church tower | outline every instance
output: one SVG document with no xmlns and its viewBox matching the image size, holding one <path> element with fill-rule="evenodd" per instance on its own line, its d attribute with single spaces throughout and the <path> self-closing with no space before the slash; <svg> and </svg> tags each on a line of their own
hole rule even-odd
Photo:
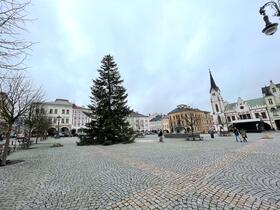
<svg viewBox="0 0 280 210">
<path fill-rule="evenodd" d="M 209 69 L 210 79 L 210 88 L 211 102 L 213 117 L 215 128 L 216 131 L 224 130 L 225 132 L 227 129 L 226 120 L 224 112 L 225 112 L 225 103 L 221 95 L 220 89 L 219 88 L 216 84 L 213 78 L 211 71 Z"/>
</svg>

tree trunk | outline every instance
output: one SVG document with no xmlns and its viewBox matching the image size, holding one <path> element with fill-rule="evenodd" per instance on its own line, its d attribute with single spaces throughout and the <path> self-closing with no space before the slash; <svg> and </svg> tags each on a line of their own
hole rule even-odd
<svg viewBox="0 0 280 210">
<path fill-rule="evenodd" d="M 30 142 L 32 130 L 31 126 L 28 131 L 28 139 Z"/>
<path fill-rule="evenodd" d="M 6 135 L 6 141 L 4 146 L 4 150 L 1 158 L 1 162 L 0 164 L 1 166 L 5 166 L 6 165 L 6 161 L 8 153 L 9 146 L 10 142 L 10 136 L 12 128 L 12 125 L 9 125 L 7 134 Z"/>
<path fill-rule="evenodd" d="M 39 134 L 37 132 L 36 137 L 36 142 L 34 143 L 38 144 L 38 142 Z"/>
</svg>

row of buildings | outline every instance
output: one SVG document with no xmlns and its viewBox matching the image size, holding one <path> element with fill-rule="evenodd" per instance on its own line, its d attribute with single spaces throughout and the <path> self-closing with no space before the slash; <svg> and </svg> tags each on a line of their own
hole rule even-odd
<svg viewBox="0 0 280 210">
<path fill-rule="evenodd" d="M 242 128 L 248 131 L 275 130 L 280 130 L 280 84 L 274 84 L 273 81 L 270 81 L 269 85 L 261 88 L 262 96 L 258 98 L 253 99 L 245 100 L 239 97 L 236 102 L 230 103 L 224 100 L 221 93 L 220 88 L 216 84 L 212 75 L 210 71 L 210 90 L 212 111 L 215 130 L 218 131 L 225 130 L 223 131 L 229 130 L 234 127 L 241 129 Z"/>
<path fill-rule="evenodd" d="M 177 106 L 176 108 L 165 115 L 161 114 L 153 114 L 145 115 L 134 112 L 128 117 L 128 121 L 134 130 L 141 131 L 151 131 L 164 130 L 168 132 L 190 132 L 190 131 L 206 133 L 211 129 L 218 131 L 227 131 L 234 127 L 243 128 L 249 131 L 270 130 L 280 130 L 280 84 L 274 84 L 271 80 L 269 85 L 261 88 L 262 96 L 258 98 L 247 100 L 239 98 L 233 103 L 228 103 L 223 98 L 220 89 L 216 84 L 210 71 L 210 100 L 212 109 L 212 113 L 195 108 L 182 104 Z M 52 102 L 44 102 L 41 108 L 41 112 L 47 116 L 51 125 L 49 131 L 50 134 L 55 133 L 58 128 L 62 132 L 75 134 L 81 131 L 85 128 L 87 123 L 91 121 L 89 108 L 81 107 L 74 104 L 65 99 L 57 99 Z"/>
<path fill-rule="evenodd" d="M 84 128 L 86 127 L 86 123 L 90 122 L 91 118 L 90 117 L 90 110 L 84 107 L 77 106 L 77 105 L 72 103 L 65 99 L 56 99 L 55 101 L 51 102 L 46 102 L 42 103 L 41 112 L 43 112 L 48 118 L 50 123 L 49 134 L 54 134 L 57 130 L 59 127 L 60 132 L 76 134 Z"/>
<path fill-rule="evenodd" d="M 134 130 L 143 131 L 154 131 L 163 130 L 167 132 L 200 132 L 205 133 L 209 131 L 213 124 L 212 117 L 210 112 L 200 110 L 196 108 L 192 108 L 189 106 L 183 104 L 179 105 L 173 110 L 166 115 L 157 115 L 159 114 L 145 116 L 145 115 L 135 112 L 131 114 L 128 120 L 130 124 Z"/>
</svg>

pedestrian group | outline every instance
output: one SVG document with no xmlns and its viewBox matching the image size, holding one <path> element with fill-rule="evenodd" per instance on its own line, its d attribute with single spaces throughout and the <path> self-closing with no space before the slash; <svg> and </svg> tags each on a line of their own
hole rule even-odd
<svg viewBox="0 0 280 210">
<path fill-rule="evenodd" d="M 235 136 L 237 142 L 248 142 L 247 139 L 247 135 L 246 130 L 242 129 L 239 131 L 235 126 L 233 129 L 233 132 Z M 242 140 L 241 138 L 242 136 Z"/>
</svg>

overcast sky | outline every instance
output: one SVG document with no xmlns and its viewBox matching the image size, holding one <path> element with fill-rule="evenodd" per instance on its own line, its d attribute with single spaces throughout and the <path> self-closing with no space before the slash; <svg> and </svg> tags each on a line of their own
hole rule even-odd
<svg viewBox="0 0 280 210">
<path fill-rule="evenodd" d="M 32 55 L 28 60 L 29 69 L 28 74 L 37 85 L 41 85 L 45 89 L 47 100 L 53 100 L 57 98 L 65 98 L 80 105 L 88 105 L 92 79 L 96 78 L 98 69 L 103 56 L 107 54 L 113 55 L 117 63 L 126 88 L 128 92 L 128 102 L 131 108 L 144 114 L 157 112 L 166 113 L 172 110 L 179 104 L 187 104 L 210 112 L 209 77 L 208 69 L 211 68 L 215 81 L 220 88 L 224 99 L 230 102 L 235 102 L 239 96 L 245 99 L 261 97 L 261 87 L 269 83 L 272 78 L 275 83 L 280 81 L 279 67 L 280 39 L 280 31 L 273 36 L 268 37 L 261 33 L 264 23 L 258 11 L 265 1 L 257 0 L 238 0 L 232 1 L 216 0 L 208 1 L 197 0 L 193 1 L 179 0 L 35 0 L 30 8 L 30 17 L 37 19 L 28 25 L 29 32 L 26 36 L 30 40 L 38 43 L 33 48 Z"/>
</svg>

